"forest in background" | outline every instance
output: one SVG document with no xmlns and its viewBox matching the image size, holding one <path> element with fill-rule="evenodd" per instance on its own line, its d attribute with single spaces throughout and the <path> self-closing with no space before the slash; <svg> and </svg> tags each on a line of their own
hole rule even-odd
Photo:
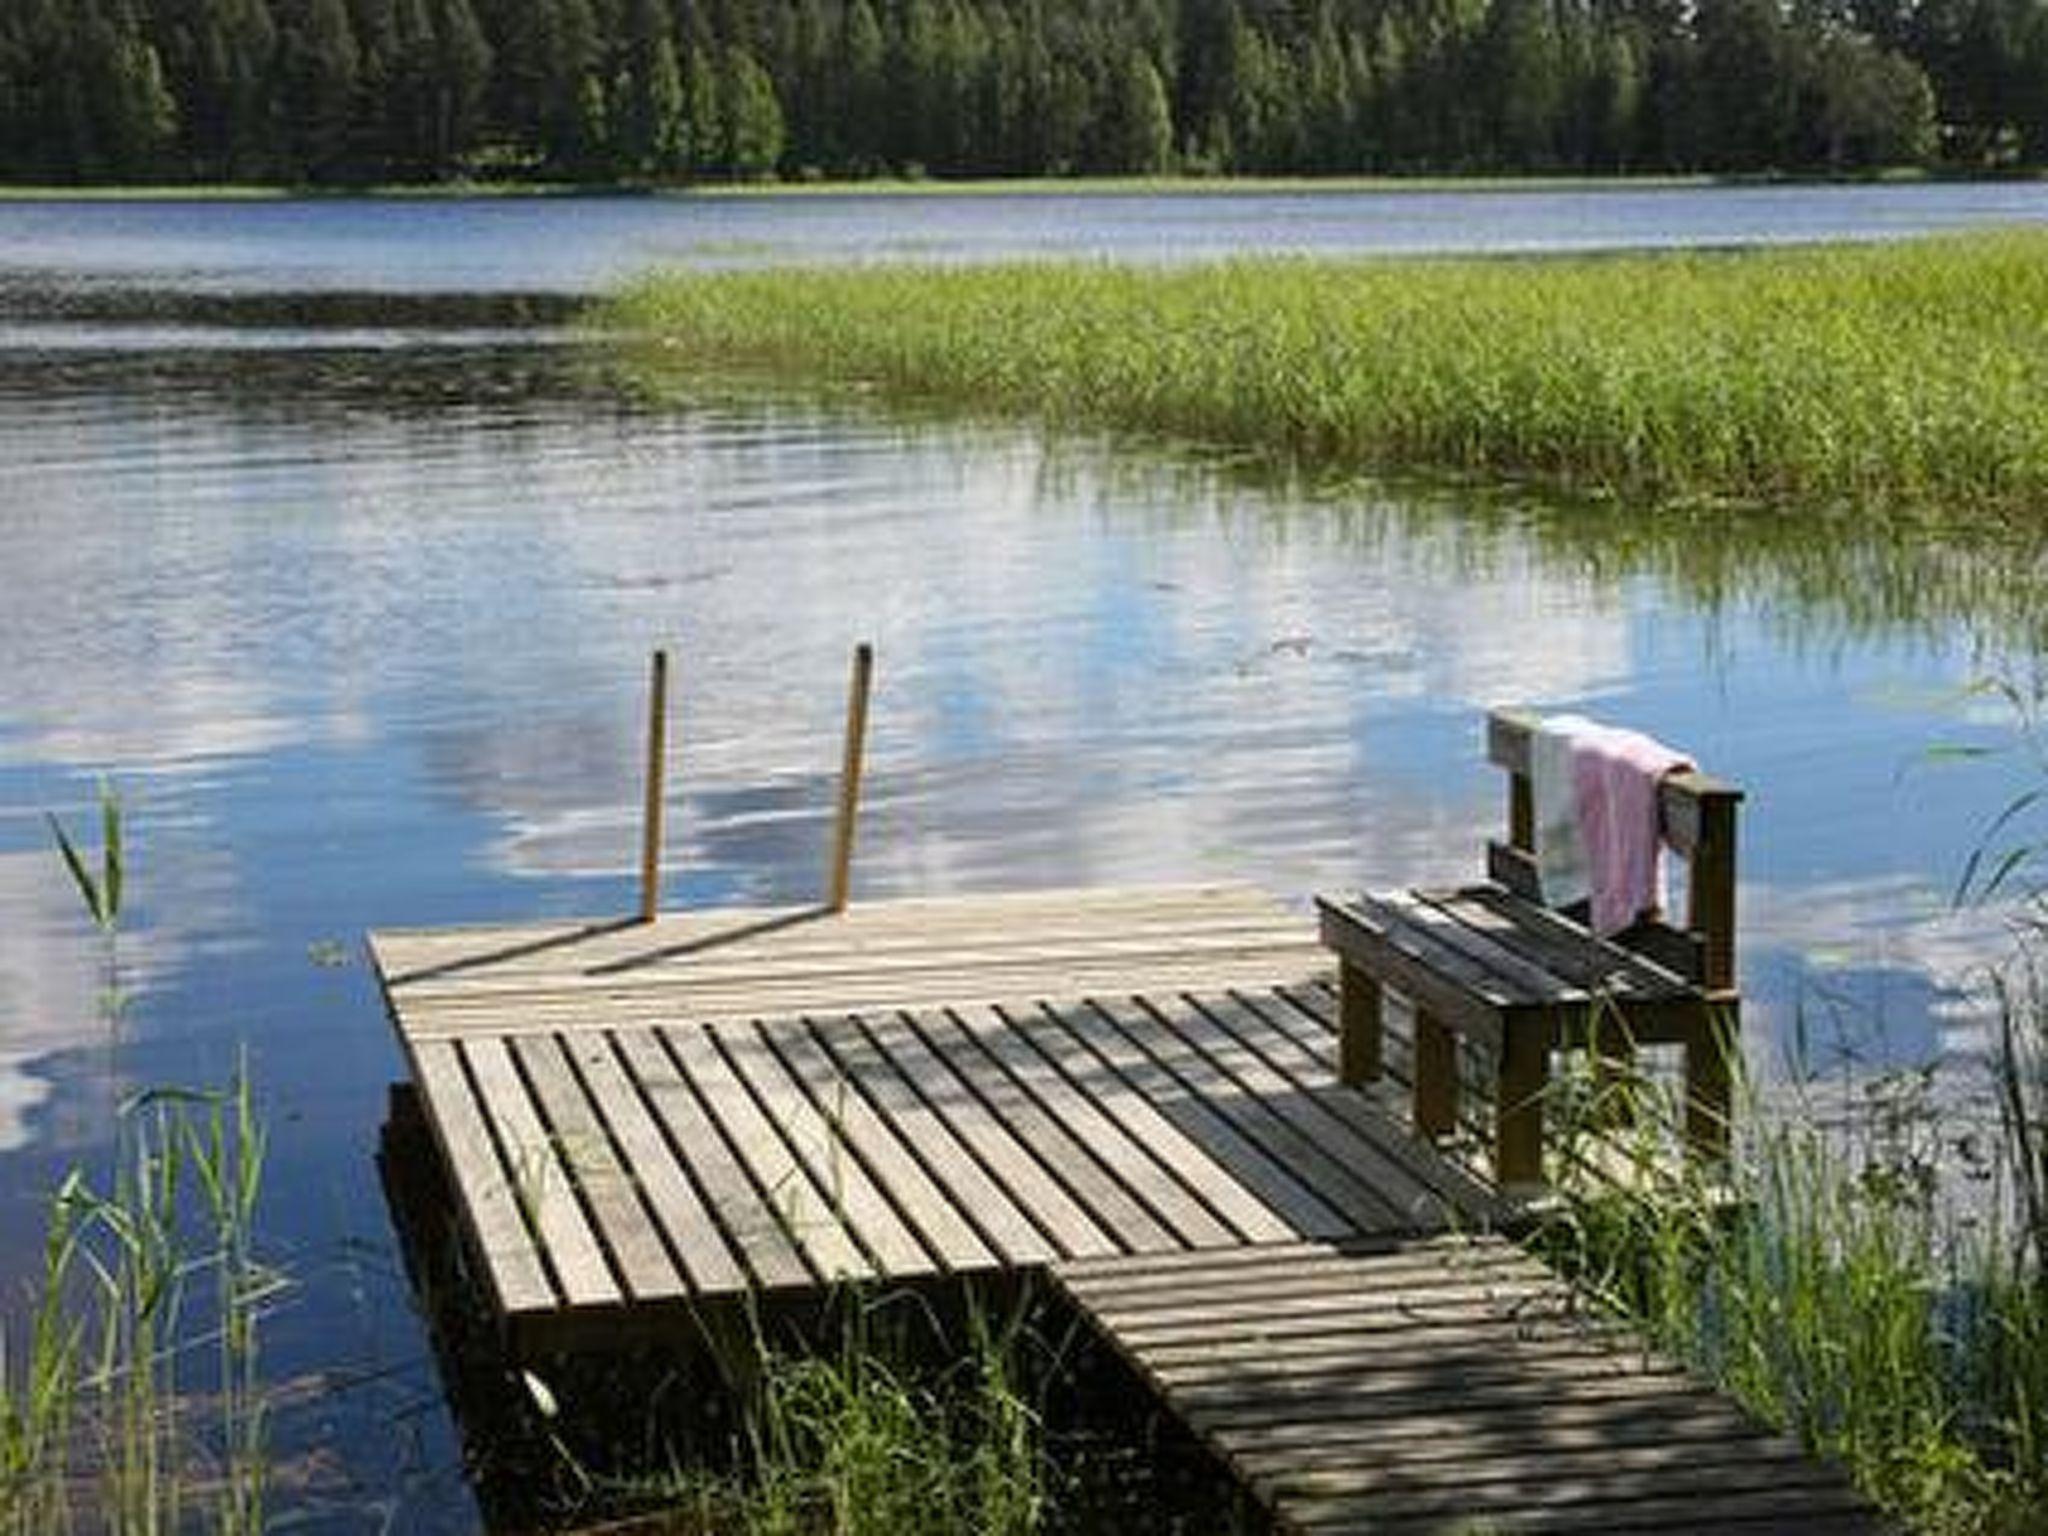
<svg viewBox="0 0 2048 1536">
<path fill-rule="evenodd" d="M 335 185 L 467 179 L 682 182 L 723 179 L 1114 174 L 1842 173 L 1903 164 L 1985 172 L 2048 162 L 2048 0 L 0 0 L 0 179 L 18 182 L 246 182 Z"/>
</svg>

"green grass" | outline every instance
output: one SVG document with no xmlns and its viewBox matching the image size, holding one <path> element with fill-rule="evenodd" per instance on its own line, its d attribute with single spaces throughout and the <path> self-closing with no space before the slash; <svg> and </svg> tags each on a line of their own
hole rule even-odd
<svg viewBox="0 0 2048 1536">
<path fill-rule="evenodd" d="M 671 1470 L 619 1476 L 592 1472 L 560 1438 L 553 1443 L 587 1516 L 592 1508 L 635 1511 L 594 1529 L 696 1536 L 1028 1536 L 1045 1528 L 1056 1482 L 1030 1380 L 1045 1361 L 1045 1345 L 1021 1313 L 1000 1326 L 977 1311 L 941 1354 L 874 1327 L 859 1299 L 835 1345 L 778 1348 L 757 1330 L 734 1345 L 739 1411 L 731 1455 L 713 1465 L 696 1456 L 680 1459 Z M 545 1420 L 563 1413 L 551 1387 L 529 1372 L 525 1384 Z"/>
<path fill-rule="evenodd" d="M 1680 1358 L 1770 1424 L 1842 1463 L 1860 1488 L 1909 1529 L 1933 1534 L 2040 1531 L 2048 1503 L 2048 1294 L 2025 1204 L 1994 1190 L 1986 1213 L 1968 1213 L 1931 1173 L 1930 1151 L 1948 1134 L 1933 1103 L 1882 1087 L 1849 1133 L 1823 1131 L 1801 1110 L 1747 1114 L 1742 1149 L 1724 1178 L 1653 1155 L 1655 1117 L 1646 1118 L 1637 1174 L 1622 1183 L 1588 1172 L 1592 1159 L 1561 1157 L 1562 1202 L 1537 1236 L 1537 1247 L 1595 1298 L 1628 1318 L 1662 1351 Z M 1613 1149 L 1613 1121 L 1584 1099 L 1560 1118 Z M 2001 1180 L 2042 1147 L 2022 1130 L 1997 1162 Z M 2008 1024 L 2041 1041 L 2044 993 Z"/>
<path fill-rule="evenodd" d="M 1530 260 L 1328 261 L 1261 258 L 1178 270 L 1076 263 L 945 269 L 909 266 L 658 275 L 629 288 L 604 309 L 642 386 L 670 390 L 713 372 L 738 372 L 909 401 L 1251 450 L 1276 462 L 1370 470 L 1414 469 L 1528 477 L 1590 491 L 1991 514 L 2048 510 L 2048 233 L 2011 232 L 1876 246 Z"/>
<path fill-rule="evenodd" d="M 266 1139 L 253 1111 L 245 1077 L 226 1090 L 207 1094 L 161 1091 L 141 1096 L 122 1109 L 111 1172 L 100 1183 L 74 1171 L 50 1198 L 42 1270 L 24 1318 L 0 1318 L 0 1533 L 11 1536 L 102 1530 L 144 1536 L 198 1529 L 226 1536 L 253 1536 L 265 1528 L 269 1464 L 258 1346 L 259 1316 L 283 1283 L 253 1252 L 253 1216 L 262 1176 Z"/>
</svg>

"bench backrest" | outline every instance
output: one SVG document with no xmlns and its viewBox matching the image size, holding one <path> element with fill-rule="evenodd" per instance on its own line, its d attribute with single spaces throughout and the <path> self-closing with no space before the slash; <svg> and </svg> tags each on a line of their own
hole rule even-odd
<svg viewBox="0 0 2048 1536">
<path fill-rule="evenodd" d="M 1695 770 L 1669 774 L 1661 783 L 1660 814 L 1665 840 L 1685 858 L 1689 877 L 1684 926 L 1641 922 L 1616 939 L 1712 991 L 1733 990 L 1735 983 L 1736 814 L 1743 791 Z M 1541 900 L 1534 853 L 1534 801 L 1529 779 L 1530 741 L 1540 717 L 1525 710 L 1497 709 L 1488 715 L 1488 757 L 1508 774 L 1508 838 L 1488 845 L 1489 876 L 1527 899 Z"/>
</svg>

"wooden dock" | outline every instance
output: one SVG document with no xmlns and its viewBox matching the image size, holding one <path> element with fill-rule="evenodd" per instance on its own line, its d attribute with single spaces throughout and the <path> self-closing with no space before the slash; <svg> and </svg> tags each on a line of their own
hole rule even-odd
<svg viewBox="0 0 2048 1536">
<path fill-rule="evenodd" d="M 1586 1332 L 1551 1338 L 1569 1303 L 1554 1277 L 1491 1232 L 1508 1214 L 1492 1193 L 1336 1075 L 1338 1003 L 1312 920 L 1242 887 L 1201 886 L 662 916 L 651 922 L 562 923 L 373 934 L 375 960 L 469 1244 L 510 1342 L 524 1351 L 625 1345 L 751 1298 L 818 1296 L 858 1281 L 908 1287 L 1044 1273 L 1279 1516 L 1306 1530 L 1427 1524 L 1467 1508 L 1511 1526 L 1667 1524 L 1672 1502 L 1719 1483 L 1699 1468 L 1723 1467 L 1745 1492 L 1732 1509 L 1864 1518 L 1835 1472 L 1802 1460 L 1676 1372 Z M 1666 1438 L 1630 1427 L 1670 1422 Z"/>
</svg>

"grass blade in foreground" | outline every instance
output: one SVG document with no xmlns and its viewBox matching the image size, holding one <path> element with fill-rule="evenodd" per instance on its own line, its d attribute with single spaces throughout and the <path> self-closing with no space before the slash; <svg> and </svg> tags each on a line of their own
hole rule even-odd
<svg viewBox="0 0 2048 1536">
<path fill-rule="evenodd" d="M 1381 469 L 1408 467 L 1532 475 L 1581 487 L 1768 500 L 1798 498 L 1970 513 L 2048 507 L 2048 234 L 2026 232 L 1868 246 L 1531 260 L 1327 261 L 1260 259 L 1178 269 L 1059 264 L 947 269 L 888 266 L 660 276 L 638 284 L 608 307 L 609 324 L 647 343 L 633 354 L 642 380 L 655 388 L 714 370 L 758 370 L 786 380 L 871 387 L 885 396 L 1252 448 L 1299 462 Z"/>
</svg>

